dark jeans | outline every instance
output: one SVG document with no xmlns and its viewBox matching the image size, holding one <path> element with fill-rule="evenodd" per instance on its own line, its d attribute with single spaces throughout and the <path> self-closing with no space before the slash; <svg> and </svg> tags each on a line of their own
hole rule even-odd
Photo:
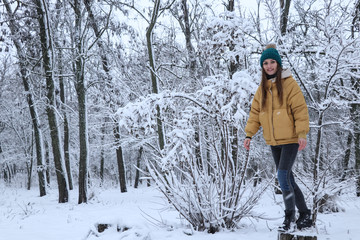
<svg viewBox="0 0 360 240">
<path fill-rule="evenodd" d="M 299 211 L 304 211 L 308 210 L 303 194 L 300 189 L 296 183 L 292 172 L 292 168 L 298 151 L 299 144 L 295 143 L 293 144 L 288 144 L 275 146 L 271 146 L 272 153 L 276 166 L 278 179 L 283 195 L 284 202 L 286 210 L 295 210 L 295 205 Z"/>
</svg>

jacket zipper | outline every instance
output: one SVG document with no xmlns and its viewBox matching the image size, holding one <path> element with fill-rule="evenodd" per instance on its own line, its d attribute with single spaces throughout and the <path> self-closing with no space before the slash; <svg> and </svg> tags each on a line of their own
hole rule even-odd
<svg viewBox="0 0 360 240">
<path fill-rule="evenodd" d="M 272 88 L 272 83 L 269 84 L 271 84 L 269 89 L 271 96 L 271 111 L 270 109 L 271 113 L 271 126 L 273 131 L 272 134 L 275 144 L 276 144 L 276 142 L 274 132 L 273 117 L 273 96 L 271 88 Z"/>
</svg>

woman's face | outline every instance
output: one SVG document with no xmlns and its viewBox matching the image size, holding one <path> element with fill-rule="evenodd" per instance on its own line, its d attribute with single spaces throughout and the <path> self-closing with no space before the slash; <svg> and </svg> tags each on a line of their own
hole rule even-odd
<svg viewBox="0 0 360 240">
<path fill-rule="evenodd" d="M 263 67 L 265 71 L 266 74 L 269 75 L 274 75 L 277 71 L 277 69 L 278 65 L 276 60 L 272 59 L 266 59 L 263 63 Z"/>
</svg>

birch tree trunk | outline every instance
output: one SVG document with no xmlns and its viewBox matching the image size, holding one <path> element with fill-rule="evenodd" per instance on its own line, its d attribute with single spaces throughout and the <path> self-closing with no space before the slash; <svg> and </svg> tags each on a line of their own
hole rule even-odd
<svg viewBox="0 0 360 240">
<path fill-rule="evenodd" d="M 40 128 L 40 121 L 31 88 L 30 73 L 26 65 L 26 55 L 23 51 L 24 47 L 20 41 L 17 35 L 20 26 L 18 24 L 15 20 L 15 18 L 8 0 L 3 0 L 9 19 L 9 28 L 11 32 L 12 36 L 12 40 L 15 46 L 19 60 L 19 64 L 20 72 L 25 92 L 28 93 L 26 97 L 30 112 L 34 132 L 36 151 L 37 165 L 37 169 L 39 185 L 40 196 L 46 196 L 46 180 L 45 176 L 46 166 L 44 163 L 44 152 L 43 139 L 42 132 Z"/>
<path fill-rule="evenodd" d="M 60 133 L 58 126 L 58 122 L 56 112 L 55 87 L 54 72 L 54 52 L 50 29 L 50 25 L 47 5 L 44 0 L 33 0 L 37 7 L 38 19 L 40 30 L 40 37 L 42 52 L 43 65 L 45 73 L 46 78 L 47 94 L 48 105 L 46 110 L 48 118 L 51 138 L 52 142 L 53 154 L 55 164 L 55 168 L 57 177 L 59 194 L 59 203 L 63 203 L 68 202 L 68 186 L 67 175 L 63 157 L 62 152 Z"/>
</svg>

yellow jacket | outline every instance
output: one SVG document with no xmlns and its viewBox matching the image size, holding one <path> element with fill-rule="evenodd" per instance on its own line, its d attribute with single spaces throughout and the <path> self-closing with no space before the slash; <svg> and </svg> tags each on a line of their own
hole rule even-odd
<svg viewBox="0 0 360 240">
<path fill-rule="evenodd" d="M 280 145 L 292 143 L 298 143 L 298 138 L 306 138 L 306 135 L 309 131 L 309 120 L 308 109 L 304 97 L 300 88 L 296 81 L 293 78 L 289 69 L 282 71 L 283 97 L 283 104 L 280 106 L 275 80 L 275 78 L 267 81 L 267 98 L 265 104 L 266 106 L 263 110 L 261 105 L 262 97 L 262 88 L 260 85 L 255 94 L 250 111 L 250 115 L 245 128 L 246 136 L 251 137 L 256 134 L 260 127 L 260 125 L 263 129 L 263 135 L 265 140 L 268 145 Z"/>
</svg>

